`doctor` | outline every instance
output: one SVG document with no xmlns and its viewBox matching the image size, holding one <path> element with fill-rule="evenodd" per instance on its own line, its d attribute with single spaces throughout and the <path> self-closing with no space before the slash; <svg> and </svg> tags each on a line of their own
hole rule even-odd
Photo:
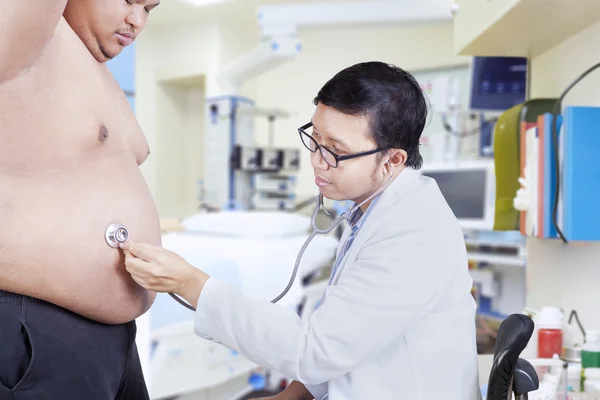
<svg viewBox="0 0 600 400">
<path fill-rule="evenodd" d="M 434 181 L 416 172 L 422 163 L 418 141 L 426 123 L 427 104 L 419 85 L 409 73 L 397 67 L 378 62 L 367 62 L 352 66 L 338 73 L 322 87 L 314 101 L 316 108 L 311 122 L 298 129 L 303 145 L 309 150 L 317 188 L 328 199 L 351 200 L 358 204 L 389 182 L 384 192 L 349 215 L 330 282 L 307 327 L 302 328 L 298 314 L 270 302 L 253 300 L 190 265 L 177 255 L 159 247 L 131 242 L 123 244 L 127 269 L 135 281 L 149 290 L 179 294 L 195 308 L 195 331 L 198 336 L 216 341 L 239 352 L 254 363 L 272 368 L 293 381 L 286 390 L 272 399 L 387 400 L 471 400 L 480 398 L 475 331 L 475 302 L 471 295 L 472 281 L 468 272 L 465 245 L 461 228 Z"/>
</svg>

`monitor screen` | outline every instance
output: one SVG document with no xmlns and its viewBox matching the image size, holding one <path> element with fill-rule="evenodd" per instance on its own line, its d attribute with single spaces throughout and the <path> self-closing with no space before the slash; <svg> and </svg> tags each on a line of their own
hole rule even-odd
<svg viewBox="0 0 600 400">
<path fill-rule="evenodd" d="M 483 169 L 469 169 L 460 171 L 423 171 L 422 175 L 433 178 L 437 183 L 442 193 L 453 212 L 458 219 L 483 219 L 485 216 L 486 177 L 487 171 Z"/>
<path fill-rule="evenodd" d="M 475 110 L 481 110 L 504 111 L 518 104 L 523 103 L 526 99 L 527 75 L 527 58 L 517 57 L 474 57 L 472 62 L 471 77 L 470 109 Z"/>
</svg>

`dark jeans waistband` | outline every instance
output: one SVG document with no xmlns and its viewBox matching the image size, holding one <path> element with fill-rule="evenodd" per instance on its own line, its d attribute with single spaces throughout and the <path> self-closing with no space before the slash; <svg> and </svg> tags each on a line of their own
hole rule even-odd
<svg viewBox="0 0 600 400">
<path fill-rule="evenodd" d="M 34 304 L 38 304 L 51 305 L 43 300 L 28 296 L 7 291 L 0 290 L 0 304 L 7 304 L 22 305 L 23 303 Z"/>
</svg>

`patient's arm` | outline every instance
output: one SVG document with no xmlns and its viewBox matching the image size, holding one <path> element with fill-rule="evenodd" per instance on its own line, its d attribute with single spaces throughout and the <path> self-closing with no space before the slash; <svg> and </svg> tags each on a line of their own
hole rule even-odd
<svg viewBox="0 0 600 400">
<path fill-rule="evenodd" d="M 66 6 L 67 0 L 19 0 L 15 1 L 0 1 L 0 60 L 0 82 L 11 79 L 34 63 L 45 48 L 53 34 Z"/>
</svg>

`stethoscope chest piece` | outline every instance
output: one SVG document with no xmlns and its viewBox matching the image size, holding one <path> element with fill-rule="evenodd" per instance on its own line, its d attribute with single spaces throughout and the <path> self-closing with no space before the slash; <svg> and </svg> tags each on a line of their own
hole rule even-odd
<svg viewBox="0 0 600 400">
<path fill-rule="evenodd" d="M 128 240 L 129 234 L 127 229 L 121 224 L 117 223 L 112 223 L 106 230 L 105 234 L 105 238 L 109 246 L 114 248 L 118 248 L 120 243 L 124 243 Z"/>
</svg>

